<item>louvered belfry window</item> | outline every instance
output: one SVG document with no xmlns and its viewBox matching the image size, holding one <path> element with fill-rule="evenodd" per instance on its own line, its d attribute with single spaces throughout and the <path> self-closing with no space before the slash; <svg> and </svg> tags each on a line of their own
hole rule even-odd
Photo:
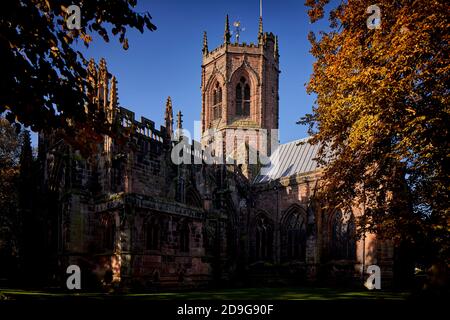
<svg viewBox="0 0 450 320">
<path fill-rule="evenodd" d="M 245 77 L 241 77 L 240 82 L 237 84 L 236 89 L 236 115 L 239 116 L 245 116 L 245 117 L 250 115 L 250 87 Z"/>
<path fill-rule="evenodd" d="M 219 84 L 220 83 L 216 83 L 216 85 L 213 91 L 213 105 L 212 110 L 213 116 L 213 120 L 221 118 L 222 110 L 222 89 Z"/>
</svg>

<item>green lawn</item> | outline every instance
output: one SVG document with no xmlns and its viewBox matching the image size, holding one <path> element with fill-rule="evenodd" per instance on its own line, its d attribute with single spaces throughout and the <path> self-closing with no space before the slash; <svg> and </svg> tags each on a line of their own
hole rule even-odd
<svg viewBox="0 0 450 320">
<path fill-rule="evenodd" d="M 0 299 L 14 300 L 31 299 L 48 300 L 66 298 L 80 298 L 96 300 L 98 299 L 107 300 L 107 299 L 140 300 L 220 300 L 264 299 L 271 300 L 351 300 L 355 299 L 370 300 L 403 300 L 409 297 L 409 293 L 405 293 L 382 291 L 372 291 L 366 290 L 362 291 L 331 288 L 314 288 L 308 287 L 296 288 L 290 287 L 288 288 L 252 288 L 230 289 L 210 290 L 186 292 L 144 293 L 112 294 L 100 293 L 55 293 L 40 291 L 9 289 L 0 289 Z"/>
</svg>

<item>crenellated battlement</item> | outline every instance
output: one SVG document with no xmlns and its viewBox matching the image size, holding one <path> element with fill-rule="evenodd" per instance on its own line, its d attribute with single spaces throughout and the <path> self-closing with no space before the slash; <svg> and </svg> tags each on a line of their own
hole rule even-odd
<svg viewBox="0 0 450 320">
<path fill-rule="evenodd" d="M 135 113 L 123 107 L 119 107 L 117 110 L 117 116 L 118 120 L 122 127 L 127 128 L 133 128 L 135 133 L 160 142 L 163 142 L 165 136 L 167 131 L 165 126 L 160 126 L 159 130 L 155 128 L 155 122 L 142 116 L 140 121 L 135 119 Z"/>
<path fill-rule="evenodd" d="M 245 42 L 240 43 L 234 42 L 235 43 L 226 44 L 222 44 L 205 54 L 207 56 L 211 55 L 222 50 L 223 49 L 227 46 L 229 47 L 227 48 L 239 47 L 244 48 L 242 47 L 256 48 L 260 48 L 260 45 L 255 43 L 251 42 L 248 44 Z"/>
<path fill-rule="evenodd" d="M 207 35 L 206 30 L 203 35 L 203 46 L 202 50 L 203 56 L 203 65 L 205 65 L 216 59 L 221 55 L 230 52 L 242 53 L 243 52 L 251 54 L 262 54 L 268 57 L 272 55 L 277 61 L 279 56 L 278 49 L 278 37 L 271 32 L 263 32 L 262 17 L 260 17 L 259 24 L 258 39 L 258 43 L 252 43 L 254 42 L 247 43 L 245 42 L 239 43 L 237 34 L 235 43 L 231 42 L 231 35 L 228 14 L 225 21 L 224 42 L 209 52 Z"/>
<path fill-rule="evenodd" d="M 245 42 L 240 43 L 234 42 L 236 43 L 230 43 L 229 46 L 232 47 L 244 47 L 257 48 L 261 47 L 257 44 L 253 44 L 255 43 L 251 42 L 248 44 Z"/>
</svg>

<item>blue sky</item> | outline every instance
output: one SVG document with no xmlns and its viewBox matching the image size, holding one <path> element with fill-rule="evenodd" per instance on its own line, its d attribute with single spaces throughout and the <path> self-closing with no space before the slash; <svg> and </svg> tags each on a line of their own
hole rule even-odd
<svg viewBox="0 0 450 320">
<path fill-rule="evenodd" d="M 106 59 L 109 71 L 117 77 L 119 100 L 120 105 L 134 111 L 138 120 L 142 115 L 153 120 L 158 128 L 162 123 L 166 97 L 171 95 L 175 112 L 181 109 L 184 115 L 184 127 L 192 132 L 195 120 L 200 120 L 201 104 L 201 96 L 200 87 L 203 31 L 207 31 L 210 51 L 223 42 L 225 14 L 229 14 L 231 23 L 238 19 L 246 29 L 241 35 L 241 42 L 257 42 L 257 36 L 259 13 L 259 0 L 182 0 L 155 0 L 149 1 L 139 0 L 137 12 L 148 11 L 152 16 L 152 20 L 158 29 L 154 32 L 147 31 L 142 34 L 138 31 L 130 30 L 128 34 L 130 47 L 127 51 L 123 50 L 116 37 L 106 43 L 96 37 L 87 50 L 83 50 L 86 57 L 92 57 L 98 61 L 102 56 Z M 307 9 L 301 0 L 263 0 L 263 11 L 264 31 L 272 32 L 279 36 L 280 55 L 280 141 L 285 142 L 307 136 L 306 128 L 294 123 L 302 116 L 310 111 L 315 97 L 307 95 L 305 85 L 309 78 L 312 70 L 313 57 L 309 54 L 310 46 L 307 37 L 309 30 L 317 30 L 317 24 L 311 25 L 307 15 Z"/>
</svg>

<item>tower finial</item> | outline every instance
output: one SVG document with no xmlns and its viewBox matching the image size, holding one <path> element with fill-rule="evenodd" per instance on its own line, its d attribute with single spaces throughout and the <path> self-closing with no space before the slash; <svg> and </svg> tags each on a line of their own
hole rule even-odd
<svg viewBox="0 0 450 320">
<path fill-rule="evenodd" d="M 230 35 L 229 21 L 229 17 L 227 13 L 226 18 L 225 26 L 224 39 L 225 43 L 228 44 L 230 43 L 231 33 Z"/>
<path fill-rule="evenodd" d="M 260 15 L 259 20 L 258 37 L 259 43 L 262 43 L 263 39 L 263 27 L 262 10 L 262 0 L 260 0 Z"/>
<path fill-rule="evenodd" d="M 262 42 L 263 38 L 263 21 L 261 16 L 260 15 L 259 21 L 259 25 L 258 38 L 259 42 Z"/>
<path fill-rule="evenodd" d="M 171 97 L 169 96 L 167 99 L 166 103 L 165 114 L 165 124 L 167 132 L 167 134 L 171 139 L 173 132 L 173 113 Z"/>
<path fill-rule="evenodd" d="M 207 33 L 208 32 L 204 31 L 203 40 L 203 50 L 202 48 L 203 55 L 204 55 L 208 54 L 209 50 L 208 52 L 208 48 Z"/>
</svg>

